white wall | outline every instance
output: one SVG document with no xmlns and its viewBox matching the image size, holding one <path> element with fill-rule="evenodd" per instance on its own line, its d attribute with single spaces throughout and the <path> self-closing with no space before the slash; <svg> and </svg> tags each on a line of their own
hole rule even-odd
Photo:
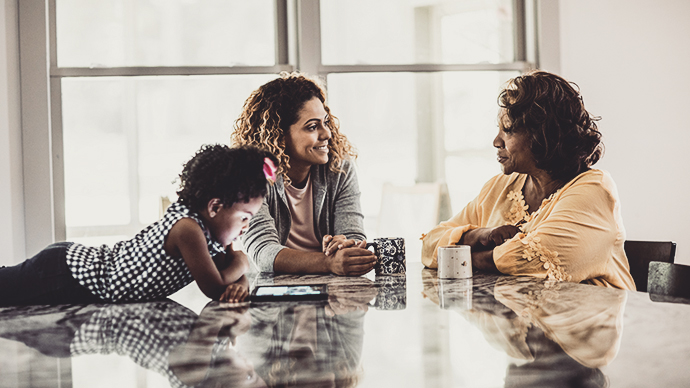
<svg viewBox="0 0 690 388">
<path fill-rule="evenodd" d="M 18 52 L 17 4 L 15 0 L 0 0 L 0 265 L 12 264 L 25 259 L 23 184 L 22 183 L 22 142 L 21 133 Z"/>
<path fill-rule="evenodd" d="M 606 147 L 605 157 L 596 165 L 611 172 L 618 187 L 628 239 L 657 240 L 675 240 L 678 245 L 676 263 L 690 264 L 690 233 L 687 226 L 690 219 L 690 174 L 689 170 L 690 122 L 687 108 L 690 95 L 690 44 L 690 0 L 559 0 L 560 16 L 560 74 L 579 85 L 589 112 L 602 117 L 600 124 Z"/>
</svg>

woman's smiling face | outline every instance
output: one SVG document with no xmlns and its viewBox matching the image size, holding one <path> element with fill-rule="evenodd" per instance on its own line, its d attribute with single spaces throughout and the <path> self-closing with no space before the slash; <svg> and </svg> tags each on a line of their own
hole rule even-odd
<svg viewBox="0 0 690 388">
<path fill-rule="evenodd" d="M 510 128 L 510 123 L 504 109 L 501 109 L 498 120 L 499 122 L 499 132 L 493 142 L 493 146 L 497 148 L 497 159 L 501 166 L 503 173 L 507 175 L 511 174 L 515 172 L 522 173 L 530 173 L 537 169 L 535 160 L 530 148 L 530 142 L 525 131 L 516 131 Z"/>
<path fill-rule="evenodd" d="M 298 115 L 298 119 L 294 124 L 290 126 L 289 130 L 285 137 L 286 154 L 290 156 L 290 164 L 292 168 L 298 165 L 305 167 L 329 163 L 329 150 L 328 146 L 331 136 L 331 132 L 327 125 L 329 118 L 323 104 L 320 99 L 316 97 L 304 103 L 304 104 Z"/>
</svg>

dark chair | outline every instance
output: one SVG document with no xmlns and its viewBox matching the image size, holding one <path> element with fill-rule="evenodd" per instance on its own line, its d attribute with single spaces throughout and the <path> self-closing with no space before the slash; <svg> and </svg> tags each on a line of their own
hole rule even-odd
<svg viewBox="0 0 690 388">
<path fill-rule="evenodd" d="M 670 263 L 658 262 L 651 262 L 649 266 L 648 285 L 650 296 L 657 295 L 690 299 L 690 266 Z"/>
<path fill-rule="evenodd" d="M 637 291 L 646 292 L 649 266 L 649 263 L 653 261 L 669 263 L 674 263 L 676 248 L 676 243 L 671 241 L 637 241 L 627 240 L 624 244 L 624 249 L 630 265 L 630 272 L 637 287 Z"/>
</svg>

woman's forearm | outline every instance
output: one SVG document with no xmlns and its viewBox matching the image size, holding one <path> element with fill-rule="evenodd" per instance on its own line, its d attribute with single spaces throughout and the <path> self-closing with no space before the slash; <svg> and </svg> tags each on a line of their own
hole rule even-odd
<svg viewBox="0 0 690 388">
<path fill-rule="evenodd" d="M 300 251 L 288 248 L 283 248 L 275 257 L 273 272 L 301 274 L 323 274 L 332 272 L 329 269 L 325 254 L 321 252 L 308 252 Z"/>
<path fill-rule="evenodd" d="M 484 251 L 475 251 L 471 252 L 473 269 L 479 270 L 487 272 L 493 272 L 500 273 L 497 268 L 493 259 L 493 250 L 486 250 Z"/>
<path fill-rule="evenodd" d="M 478 228 L 469 230 L 462 234 L 462 236 L 457 244 L 458 245 L 469 245 L 473 250 L 488 249 L 482 243 L 482 238 L 484 234 L 486 234 L 489 228 Z"/>
</svg>

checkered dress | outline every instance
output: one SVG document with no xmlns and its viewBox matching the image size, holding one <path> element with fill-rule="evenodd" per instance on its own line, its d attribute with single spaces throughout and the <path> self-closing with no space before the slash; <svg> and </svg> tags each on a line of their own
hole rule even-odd
<svg viewBox="0 0 690 388">
<path fill-rule="evenodd" d="M 167 297 L 193 281 L 192 276 L 182 258 L 167 256 L 164 250 L 164 241 L 173 225 L 182 218 L 190 218 L 196 221 L 203 231 L 207 241 L 209 252 L 212 257 L 224 250 L 223 246 L 211 238 L 199 215 L 180 203 L 176 202 L 170 206 L 162 219 L 143 230 L 132 239 L 117 243 L 111 250 L 106 244 L 99 247 L 88 247 L 75 243 L 67 250 L 67 263 L 75 279 L 97 296 L 105 301 L 114 302 L 123 302 L 153 300 Z"/>
</svg>

